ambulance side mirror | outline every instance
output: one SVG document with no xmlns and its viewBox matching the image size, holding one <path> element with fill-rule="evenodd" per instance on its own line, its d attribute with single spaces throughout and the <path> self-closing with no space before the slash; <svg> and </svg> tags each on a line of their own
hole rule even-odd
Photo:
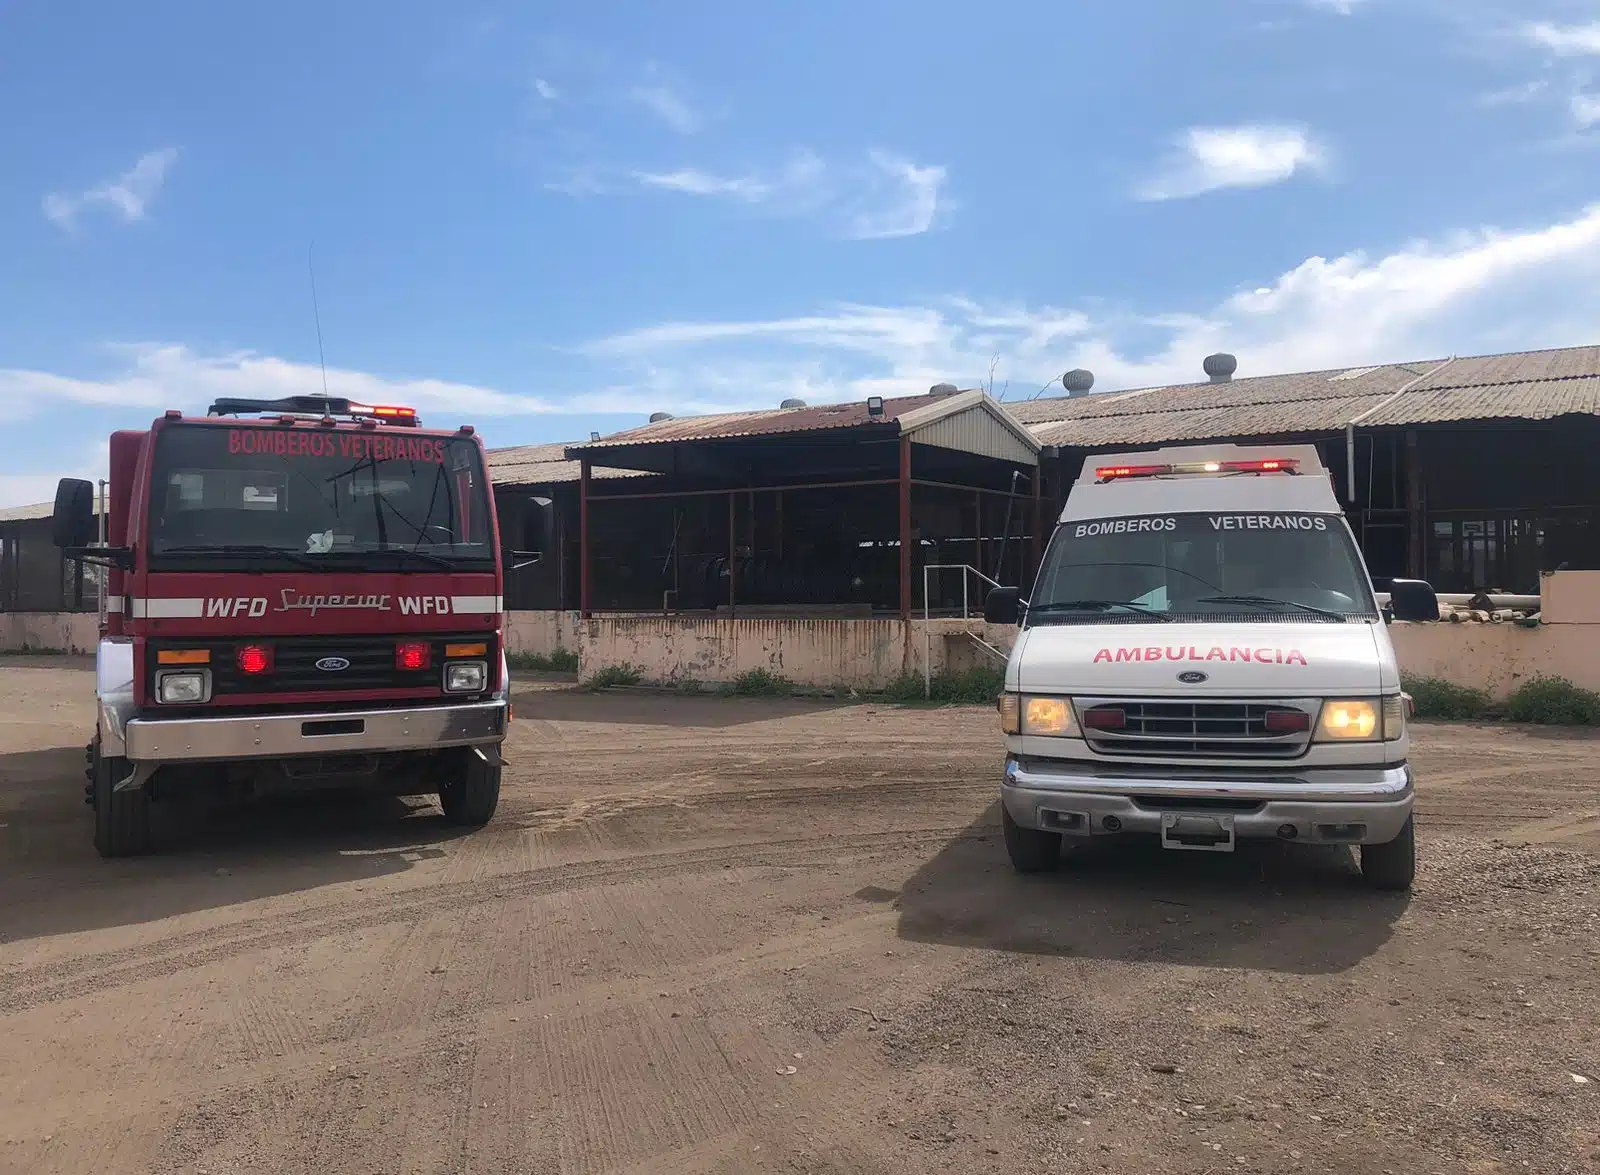
<svg viewBox="0 0 1600 1175">
<path fill-rule="evenodd" d="M 1427 582 L 1419 580 L 1395 579 L 1390 586 L 1390 606 L 1394 619 L 1401 621 L 1422 622 L 1438 621 L 1439 617 L 1439 602 L 1433 587 Z"/>
<path fill-rule="evenodd" d="M 1005 625 L 1015 625 L 1019 623 L 1021 613 L 1019 590 L 1015 588 L 998 587 L 991 590 L 986 598 L 984 616 L 986 623 Z"/>
<path fill-rule="evenodd" d="M 91 481 L 67 478 L 58 483 L 52 514 L 52 535 L 54 546 L 64 550 L 82 549 L 91 546 L 97 539 L 94 509 L 95 487 Z"/>
</svg>

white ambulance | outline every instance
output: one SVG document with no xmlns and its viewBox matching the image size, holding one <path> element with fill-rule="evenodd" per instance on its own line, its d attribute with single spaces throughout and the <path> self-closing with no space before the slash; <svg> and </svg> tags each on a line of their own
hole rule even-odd
<svg viewBox="0 0 1600 1175">
<path fill-rule="evenodd" d="M 1231 852 L 1242 838 L 1275 838 L 1294 843 L 1358 845 L 1364 878 L 1378 889 L 1407 890 L 1414 877 L 1413 773 L 1408 761 L 1408 709 L 1387 627 L 1389 620 L 1437 620 L 1438 600 L 1425 582 L 1396 580 L 1383 610 L 1315 447 L 1210 445 L 1089 459 L 1066 504 L 1027 601 L 1013 589 L 995 589 L 985 605 L 990 622 L 1020 624 L 999 706 L 1008 749 L 1002 789 L 1005 844 L 1019 872 L 1054 869 L 1065 840 L 1128 833 L 1156 834 L 1165 849 Z"/>
</svg>

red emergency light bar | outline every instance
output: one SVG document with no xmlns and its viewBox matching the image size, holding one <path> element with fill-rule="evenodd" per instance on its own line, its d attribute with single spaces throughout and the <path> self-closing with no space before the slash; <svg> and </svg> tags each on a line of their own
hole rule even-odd
<svg viewBox="0 0 1600 1175">
<path fill-rule="evenodd" d="M 359 418 L 370 418 L 393 424 L 414 425 L 419 422 L 415 408 L 396 406 L 370 406 L 351 404 L 349 408 L 349 415 Z"/>
<path fill-rule="evenodd" d="M 209 415 L 276 414 L 287 424 L 297 419 L 322 418 L 325 422 L 336 417 L 416 427 L 420 422 L 415 408 L 398 406 L 373 406 L 354 403 L 342 397 L 310 396 L 302 395 L 273 400 L 262 400 L 235 398 L 222 398 L 213 403 Z M 168 412 L 169 419 L 175 414 Z"/>
<path fill-rule="evenodd" d="M 1233 474 L 1278 472 L 1297 473 L 1299 461 L 1293 458 L 1268 459 L 1104 466 L 1096 468 L 1096 478 L 1102 482 L 1123 479 L 1171 475 L 1228 473 Z"/>
</svg>

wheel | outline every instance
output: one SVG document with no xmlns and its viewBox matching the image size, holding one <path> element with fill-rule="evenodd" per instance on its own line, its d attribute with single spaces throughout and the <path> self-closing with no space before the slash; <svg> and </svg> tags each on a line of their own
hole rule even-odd
<svg viewBox="0 0 1600 1175">
<path fill-rule="evenodd" d="M 498 803 L 502 771 L 501 766 L 491 764 L 469 749 L 452 764 L 450 781 L 441 785 L 439 792 L 439 802 L 446 819 L 455 825 L 482 826 L 493 817 Z"/>
<path fill-rule="evenodd" d="M 1408 818 L 1400 833 L 1392 841 L 1382 844 L 1367 844 L 1360 847 L 1361 868 L 1364 880 L 1373 888 L 1388 891 L 1404 891 L 1410 889 L 1414 881 L 1416 862 L 1414 828 L 1414 816 Z"/>
<path fill-rule="evenodd" d="M 1061 834 L 1021 828 L 1002 804 L 1004 838 L 1007 850 L 1014 868 L 1017 872 L 1027 874 L 1053 871 L 1060 864 Z"/>
<path fill-rule="evenodd" d="M 102 757 L 97 739 L 90 747 L 90 799 L 94 812 L 94 840 L 97 851 L 104 859 L 138 855 L 148 852 L 151 846 L 150 795 L 148 786 L 120 792 L 114 791 L 114 785 L 132 772 L 134 766 L 127 759 Z"/>
</svg>

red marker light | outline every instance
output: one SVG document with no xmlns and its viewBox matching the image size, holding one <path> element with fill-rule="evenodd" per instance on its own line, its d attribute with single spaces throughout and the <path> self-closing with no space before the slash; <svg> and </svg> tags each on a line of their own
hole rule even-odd
<svg viewBox="0 0 1600 1175">
<path fill-rule="evenodd" d="M 1310 716 L 1303 711 L 1293 710 L 1269 710 L 1264 716 L 1264 725 L 1267 732 L 1275 734 L 1300 733 L 1310 729 Z"/>
<path fill-rule="evenodd" d="M 1103 481 L 1120 478 L 1154 476 L 1171 472 L 1172 466 L 1164 464 L 1159 465 L 1128 465 L 1101 467 L 1096 468 L 1097 478 Z"/>
<path fill-rule="evenodd" d="M 248 676 L 257 676 L 268 673 L 272 670 L 274 662 L 272 648 L 258 645 L 247 645 L 240 648 L 237 653 L 237 664 L 240 671 Z"/>
<path fill-rule="evenodd" d="M 1103 730 L 1120 730 L 1126 727 L 1126 715 L 1124 710 L 1112 708 L 1094 708 L 1086 711 L 1082 717 L 1083 725 L 1089 728 Z"/>
<path fill-rule="evenodd" d="M 1242 473 L 1283 472 L 1296 472 L 1299 464 L 1298 459 L 1282 458 L 1245 461 L 1223 462 L 1222 469 L 1227 472 Z"/>
<path fill-rule="evenodd" d="M 405 641 L 397 644 L 395 659 L 396 668 L 405 671 L 415 671 L 429 668 L 431 661 L 431 648 L 428 643 L 419 641 Z"/>
<path fill-rule="evenodd" d="M 388 406 L 377 406 L 372 409 L 372 413 L 380 418 L 395 419 L 411 419 L 416 417 L 416 409 L 408 407 Z"/>
</svg>

